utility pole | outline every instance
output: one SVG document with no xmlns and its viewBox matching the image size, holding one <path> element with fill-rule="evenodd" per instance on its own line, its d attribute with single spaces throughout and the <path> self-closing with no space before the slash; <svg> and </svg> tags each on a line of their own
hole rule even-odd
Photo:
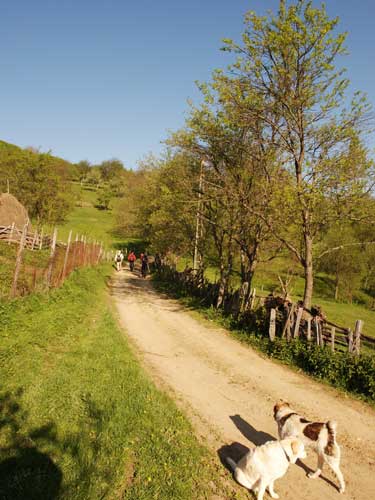
<svg viewBox="0 0 375 500">
<path fill-rule="evenodd" d="M 203 185 L 204 179 L 204 167 L 210 166 L 211 162 L 207 159 L 203 159 L 200 164 L 200 169 L 199 186 L 197 207 L 196 220 L 196 226 L 194 248 L 193 272 L 197 274 L 198 268 L 199 240 L 202 234 L 202 217 L 201 213 L 202 205 Z"/>
</svg>

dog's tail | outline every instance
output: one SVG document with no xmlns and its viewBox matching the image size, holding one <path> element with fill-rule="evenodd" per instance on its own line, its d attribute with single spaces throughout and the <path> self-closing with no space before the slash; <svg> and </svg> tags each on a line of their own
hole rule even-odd
<svg viewBox="0 0 375 500">
<path fill-rule="evenodd" d="M 230 457 L 226 457 L 226 461 L 231 468 L 233 472 L 234 472 L 237 466 L 236 462 L 232 459 Z"/>
</svg>

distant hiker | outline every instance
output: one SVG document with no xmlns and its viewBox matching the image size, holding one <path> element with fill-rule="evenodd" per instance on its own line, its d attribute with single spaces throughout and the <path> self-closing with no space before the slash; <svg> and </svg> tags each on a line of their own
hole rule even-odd
<svg viewBox="0 0 375 500">
<path fill-rule="evenodd" d="M 141 273 L 143 278 L 145 278 L 148 270 L 149 270 L 148 265 L 148 257 L 147 253 L 143 253 L 145 254 L 140 254 L 142 255 L 141 262 Z"/>
<path fill-rule="evenodd" d="M 158 252 L 157 254 L 156 252 L 154 261 L 155 267 L 155 269 L 158 271 L 160 271 L 161 267 L 161 258 Z"/>
<path fill-rule="evenodd" d="M 124 255 L 121 250 L 118 250 L 115 255 L 115 262 L 117 271 L 120 271 L 122 267 L 122 262 L 124 258 Z"/>
<path fill-rule="evenodd" d="M 134 265 L 136 260 L 136 256 L 134 252 L 135 251 L 131 251 L 128 256 L 128 259 L 130 271 L 134 271 Z"/>
</svg>

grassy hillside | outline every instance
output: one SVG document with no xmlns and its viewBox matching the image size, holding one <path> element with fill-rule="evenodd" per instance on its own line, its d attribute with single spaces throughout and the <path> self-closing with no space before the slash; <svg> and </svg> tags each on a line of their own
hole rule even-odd
<svg viewBox="0 0 375 500">
<path fill-rule="evenodd" d="M 110 248 L 136 248 L 139 254 L 140 249 L 144 250 L 144 243 L 131 238 L 125 239 L 118 236 L 115 231 L 115 211 L 119 202 L 119 198 L 113 198 L 110 205 L 110 210 L 104 210 L 97 207 L 98 190 L 86 186 L 82 186 L 78 183 L 73 184 L 76 200 L 74 210 L 69 214 L 64 224 L 58 226 L 58 238 L 63 241 L 66 241 L 70 230 L 73 230 L 73 239 L 76 234 L 85 235 L 89 238 L 94 240 L 98 240 L 104 243 L 105 247 Z"/>
<path fill-rule="evenodd" d="M 114 319 L 105 290 L 106 269 L 95 268 L 73 273 L 60 289 L 53 290 L 50 295 L 35 295 L 0 306 L 2 319 L 0 377 L 2 382 L 0 392 L 0 497 L 6 499 L 83 499 L 116 498 L 146 500 L 153 498 L 174 499 L 208 498 L 208 483 L 219 478 L 209 463 L 209 455 L 196 441 L 189 423 L 170 400 L 156 389 L 141 370 Z"/>
</svg>

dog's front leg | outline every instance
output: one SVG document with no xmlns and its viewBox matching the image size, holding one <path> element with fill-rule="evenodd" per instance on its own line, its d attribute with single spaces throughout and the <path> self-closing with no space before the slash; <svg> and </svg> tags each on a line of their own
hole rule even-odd
<svg viewBox="0 0 375 500">
<path fill-rule="evenodd" d="M 279 495 L 275 493 L 274 488 L 274 481 L 273 481 L 269 484 L 268 489 L 268 490 L 270 494 L 273 499 L 278 499 L 279 497 Z"/>
<path fill-rule="evenodd" d="M 257 500 L 263 500 L 264 494 L 266 490 L 266 484 L 261 480 L 259 486 L 257 497 Z"/>
<path fill-rule="evenodd" d="M 318 453 L 318 461 L 317 468 L 315 472 L 310 472 L 308 475 L 308 477 L 314 479 L 320 476 L 321 472 L 322 472 L 324 461 L 324 457 L 319 451 Z"/>
</svg>

